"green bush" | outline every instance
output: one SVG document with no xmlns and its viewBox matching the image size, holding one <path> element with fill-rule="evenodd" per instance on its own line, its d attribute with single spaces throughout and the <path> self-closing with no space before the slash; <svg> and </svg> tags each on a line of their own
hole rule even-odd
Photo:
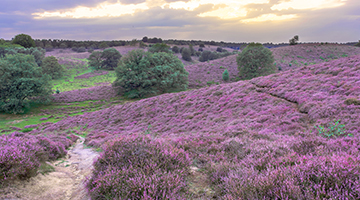
<svg viewBox="0 0 360 200">
<path fill-rule="evenodd" d="M 319 125 L 318 127 L 314 126 L 318 131 L 319 136 L 325 137 L 328 138 L 336 138 L 342 136 L 348 137 L 352 137 L 354 135 L 350 134 L 346 134 L 346 131 L 344 127 L 346 125 L 342 124 L 339 124 L 340 120 L 335 121 L 334 119 L 334 123 L 329 123 L 329 125 L 330 126 L 326 127 Z"/>
<path fill-rule="evenodd" d="M 101 59 L 102 59 L 101 66 L 104 69 L 114 70 L 117 67 L 118 63 L 122 56 L 121 55 L 119 51 L 118 51 L 114 48 L 108 48 L 110 49 L 106 49 L 102 52 Z"/>
<path fill-rule="evenodd" d="M 290 38 L 289 43 L 290 45 L 294 45 L 298 44 L 297 41 L 298 43 L 299 37 L 300 36 L 296 35 L 291 39 Z"/>
<path fill-rule="evenodd" d="M 51 101 L 51 86 L 49 82 L 51 78 L 50 76 L 43 73 L 40 67 L 35 63 L 35 59 L 32 55 L 17 54 L 13 55 L 7 55 L 3 58 L 0 58 L 0 111 L 4 112 L 17 114 L 18 113 L 23 113 L 25 109 L 29 107 L 29 103 L 32 102 L 47 103 Z"/>
<path fill-rule="evenodd" d="M 16 35 L 12 42 L 14 44 L 18 44 L 26 48 L 36 47 L 35 42 L 31 37 L 31 36 L 24 34 L 18 34 L 20 35 Z"/>
<path fill-rule="evenodd" d="M 191 50 L 187 48 L 183 49 L 183 50 L 181 54 L 182 54 L 182 59 L 186 61 L 191 61 L 192 60 L 191 55 Z"/>
<path fill-rule="evenodd" d="M 152 53 L 159 52 L 163 52 L 168 53 L 172 52 L 168 49 L 170 49 L 170 46 L 169 46 L 164 43 L 157 43 L 153 45 L 149 48 L 149 50 L 148 51 Z"/>
<path fill-rule="evenodd" d="M 173 46 L 172 49 L 173 52 L 175 53 L 179 53 L 179 48 L 177 46 Z"/>
<path fill-rule="evenodd" d="M 59 64 L 57 58 L 53 56 L 49 56 L 45 58 L 42 63 L 41 66 L 43 73 L 46 74 L 50 75 L 53 78 L 51 79 L 56 79 L 61 78 L 64 72 L 64 68 Z"/>
<path fill-rule="evenodd" d="M 79 47 L 77 50 L 78 53 L 86 52 L 86 48 L 84 47 Z"/>
<path fill-rule="evenodd" d="M 118 88 L 119 93 L 125 92 L 125 97 L 132 98 L 147 97 L 145 96 L 160 94 L 174 90 L 186 90 L 188 83 L 188 73 L 185 69 L 183 64 L 175 55 L 162 52 L 156 53 L 145 52 L 141 50 L 134 50 L 130 52 L 120 60 L 119 65 L 116 70 L 117 79 L 114 81 L 113 86 Z"/>
<path fill-rule="evenodd" d="M 237 61 L 239 73 L 239 76 L 245 79 L 251 79 L 260 76 L 265 76 L 276 72 L 277 67 L 273 65 L 274 61 L 274 58 L 271 51 L 267 48 L 266 48 L 259 43 L 250 43 L 237 57 Z"/>
<path fill-rule="evenodd" d="M 218 52 L 222 52 L 224 50 L 220 47 L 217 47 L 216 51 Z"/>
<path fill-rule="evenodd" d="M 222 79 L 225 81 L 228 81 L 229 79 L 229 74 L 227 69 L 226 68 L 222 75 Z"/>
<path fill-rule="evenodd" d="M 355 43 L 355 46 L 360 47 L 360 39 L 359 41 L 356 45 Z"/>
<path fill-rule="evenodd" d="M 201 43 L 199 46 L 200 48 L 204 48 L 205 47 L 204 43 Z"/>
<path fill-rule="evenodd" d="M 102 60 L 101 57 L 102 53 L 101 51 L 95 51 L 91 53 L 88 59 L 89 61 L 89 67 L 95 70 L 97 70 L 101 69 L 102 64 Z"/>
<path fill-rule="evenodd" d="M 191 54 L 191 56 L 195 56 L 195 51 L 192 44 L 190 44 L 189 47 Z"/>
</svg>

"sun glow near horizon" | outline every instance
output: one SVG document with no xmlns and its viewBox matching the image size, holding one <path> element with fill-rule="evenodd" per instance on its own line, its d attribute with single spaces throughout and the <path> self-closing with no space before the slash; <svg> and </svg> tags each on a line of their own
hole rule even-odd
<svg viewBox="0 0 360 200">
<path fill-rule="evenodd" d="M 177 1 L 168 3 L 163 1 L 163 3 L 156 2 L 156 4 L 152 4 L 151 0 L 147 0 L 146 2 L 135 4 L 110 3 L 106 2 L 99 4 L 95 7 L 88 7 L 80 6 L 75 8 L 59 11 L 48 11 L 33 13 L 34 19 L 39 19 L 55 17 L 66 18 L 86 18 L 109 17 L 117 17 L 125 15 L 133 15 L 138 12 L 148 10 L 152 7 L 160 6 L 163 9 L 181 9 L 189 11 L 193 11 L 203 5 L 213 5 L 212 9 L 203 11 L 203 12 L 197 14 L 198 17 L 217 17 L 224 20 L 229 19 L 234 19 L 239 18 L 240 22 L 245 23 L 252 23 L 268 21 L 282 21 L 292 19 L 298 17 L 296 14 L 286 14 L 284 15 L 272 13 L 267 13 L 261 14 L 257 17 L 247 18 L 247 13 L 252 10 L 246 7 L 247 5 L 252 4 L 266 5 L 271 2 L 268 0 L 230 0 L 226 1 L 222 0 L 191 0 L 187 2 Z M 271 10 L 276 11 L 286 10 L 290 8 L 295 9 L 308 9 L 312 10 L 337 7 L 344 5 L 347 0 L 283 0 L 271 7 Z"/>
</svg>

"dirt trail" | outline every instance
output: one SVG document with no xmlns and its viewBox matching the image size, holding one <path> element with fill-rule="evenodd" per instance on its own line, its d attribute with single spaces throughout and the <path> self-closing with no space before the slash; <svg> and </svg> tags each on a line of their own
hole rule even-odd
<svg viewBox="0 0 360 200">
<path fill-rule="evenodd" d="M 9 188 L 12 194 L 10 195 L 14 198 L 7 198 L 10 199 L 33 200 L 89 200 L 90 198 L 87 194 L 84 183 L 87 176 L 91 175 L 93 160 L 98 157 L 99 154 L 91 149 L 84 149 L 84 138 L 80 138 L 73 147 L 68 150 L 68 153 L 65 158 L 48 164 L 52 165 L 56 170 L 45 175 L 39 174 L 28 181 L 21 181 L 16 183 Z"/>
</svg>

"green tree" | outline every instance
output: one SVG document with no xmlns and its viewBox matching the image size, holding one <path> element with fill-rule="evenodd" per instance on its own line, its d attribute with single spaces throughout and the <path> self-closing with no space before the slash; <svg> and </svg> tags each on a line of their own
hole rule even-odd
<svg viewBox="0 0 360 200">
<path fill-rule="evenodd" d="M 191 61 L 192 60 L 191 56 L 191 52 L 189 48 L 185 48 L 183 49 L 181 55 L 182 53 L 182 59 L 186 61 Z"/>
<path fill-rule="evenodd" d="M 149 50 L 148 51 L 152 53 L 159 52 L 163 52 L 168 53 L 172 52 L 168 49 L 170 49 L 170 46 L 169 46 L 164 43 L 157 43 L 153 45 L 149 48 Z"/>
<path fill-rule="evenodd" d="M 12 42 L 14 44 L 18 44 L 26 48 L 29 48 L 37 46 L 35 45 L 35 41 L 31 38 L 31 36 L 24 34 L 18 34 L 20 35 L 16 35 Z"/>
<path fill-rule="evenodd" d="M 360 47 L 360 39 L 359 41 L 356 45 L 355 43 L 355 46 Z"/>
<path fill-rule="evenodd" d="M 125 96 L 129 98 L 134 98 L 145 97 L 149 95 L 154 95 L 176 90 L 186 90 L 188 83 L 188 73 L 185 69 L 183 63 L 175 55 L 162 52 L 152 54 L 152 53 L 141 50 L 133 50 L 121 59 L 119 65 L 116 70 L 117 79 L 114 81 L 113 86 L 118 88 L 119 93 L 125 92 Z"/>
<path fill-rule="evenodd" d="M 95 51 L 93 52 L 92 52 L 88 59 L 89 61 L 89 67 L 95 70 L 97 70 L 101 69 L 102 64 L 102 60 L 101 58 L 102 52 L 100 51 Z"/>
<path fill-rule="evenodd" d="M 299 44 L 297 42 L 299 41 L 299 37 L 300 36 L 296 35 L 291 39 L 290 38 L 289 43 L 290 45 L 294 45 Z"/>
<path fill-rule="evenodd" d="M 229 73 L 227 69 L 226 68 L 222 75 L 222 79 L 225 81 L 228 81 L 229 79 Z"/>
<path fill-rule="evenodd" d="M 0 111 L 17 114 L 18 113 L 23 113 L 25 108 L 28 108 L 30 102 L 47 103 L 51 102 L 51 86 L 49 82 L 51 78 L 50 76 L 43 73 L 41 68 L 35 63 L 35 59 L 32 55 L 17 54 L 13 55 L 6 55 L 4 58 L 0 58 Z"/>
<path fill-rule="evenodd" d="M 114 48 L 108 48 L 110 49 L 105 49 L 102 53 L 101 58 L 102 60 L 101 67 L 104 69 L 114 70 L 117 67 L 118 63 L 122 56 L 121 55 L 119 51 L 118 51 Z"/>
<path fill-rule="evenodd" d="M 40 66 L 42 62 L 45 57 L 45 53 L 46 53 L 44 49 L 40 48 L 30 48 L 29 51 L 30 54 L 34 56 L 35 60 L 35 61 L 38 65 L 39 66 Z"/>
<path fill-rule="evenodd" d="M 276 72 L 276 66 L 272 64 L 274 63 L 274 58 L 271 51 L 270 50 L 259 43 L 250 43 L 237 57 L 237 61 L 239 73 L 239 76 L 244 78 L 245 79 L 251 79 L 255 77 L 261 76 L 265 76 Z"/>
<path fill-rule="evenodd" d="M 50 75 L 53 78 L 51 79 L 56 79 L 61 78 L 64 72 L 64 68 L 59 64 L 57 58 L 53 56 L 49 56 L 45 58 L 42 63 L 41 66 L 43 73 L 46 74 Z"/>
<path fill-rule="evenodd" d="M 179 53 L 179 47 L 177 46 L 173 46 L 172 49 L 173 52 L 175 53 Z"/>
<path fill-rule="evenodd" d="M 192 44 L 190 44 L 189 47 L 191 54 L 191 56 L 195 56 L 195 51 Z"/>
</svg>

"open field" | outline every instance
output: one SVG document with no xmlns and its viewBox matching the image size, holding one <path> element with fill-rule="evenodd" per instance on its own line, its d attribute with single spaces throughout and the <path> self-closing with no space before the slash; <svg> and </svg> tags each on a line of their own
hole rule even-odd
<svg viewBox="0 0 360 200">
<path fill-rule="evenodd" d="M 94 165 L 93 173 L 86 186 L 92 199 L 105 199 L 104 192 L 109 198 L 124 197 L 130 198 L 138 195 L 161 196 L 160 191 L 166 193 L 170 199 L 360 199 L 360 180 L 360 48 L 343 45 L 302 44 L 271 49 L 277 66 L 282 68 L 276 74 L 238 82 L 236 55 L 201 63 L 187 63 L 185 68 L 189 73 L 189 90 L 180 92 L 168 93 L 148 98 L 130 100 L 117 95 L 110 85 L 116 78 L 113 71 L 102 71 L 94 72 L 88 69 L 86 58 L 91 54 L 57 50 L 46 54 L 56 56 L 67 70 L 63 78 L 53 81 L 53 90 L 59 89 L 61 94 L 54 94 L 54 103 L 46 106 L 38 106 L 21 115 L 0 114 L 0 131 L 4 134 L 0 142 L 15 141 L 4 154 L 13 150 L 19 145 L 23 148 L 16 155 L 22 160 L 22 152 L 32 149 L 35 153 L 26 155 L 33 160 L 24 162 L 34 167 L 44 165 L 36 157 L 41 154 L 58 164 L 77 137 L 83 137 L 85 146 L 102 151 Z M 35 151 L 37 141 L 48 141 L 39 144 L 56 150 L 41 152 Z M 222 81 L 222 74 L 225 69 L 229 70 L 230 82 Z M 123 55 L 136 47 L 116 47 Z M 30 170 L 19 167 L 25 173 Z"/>
</svg>

